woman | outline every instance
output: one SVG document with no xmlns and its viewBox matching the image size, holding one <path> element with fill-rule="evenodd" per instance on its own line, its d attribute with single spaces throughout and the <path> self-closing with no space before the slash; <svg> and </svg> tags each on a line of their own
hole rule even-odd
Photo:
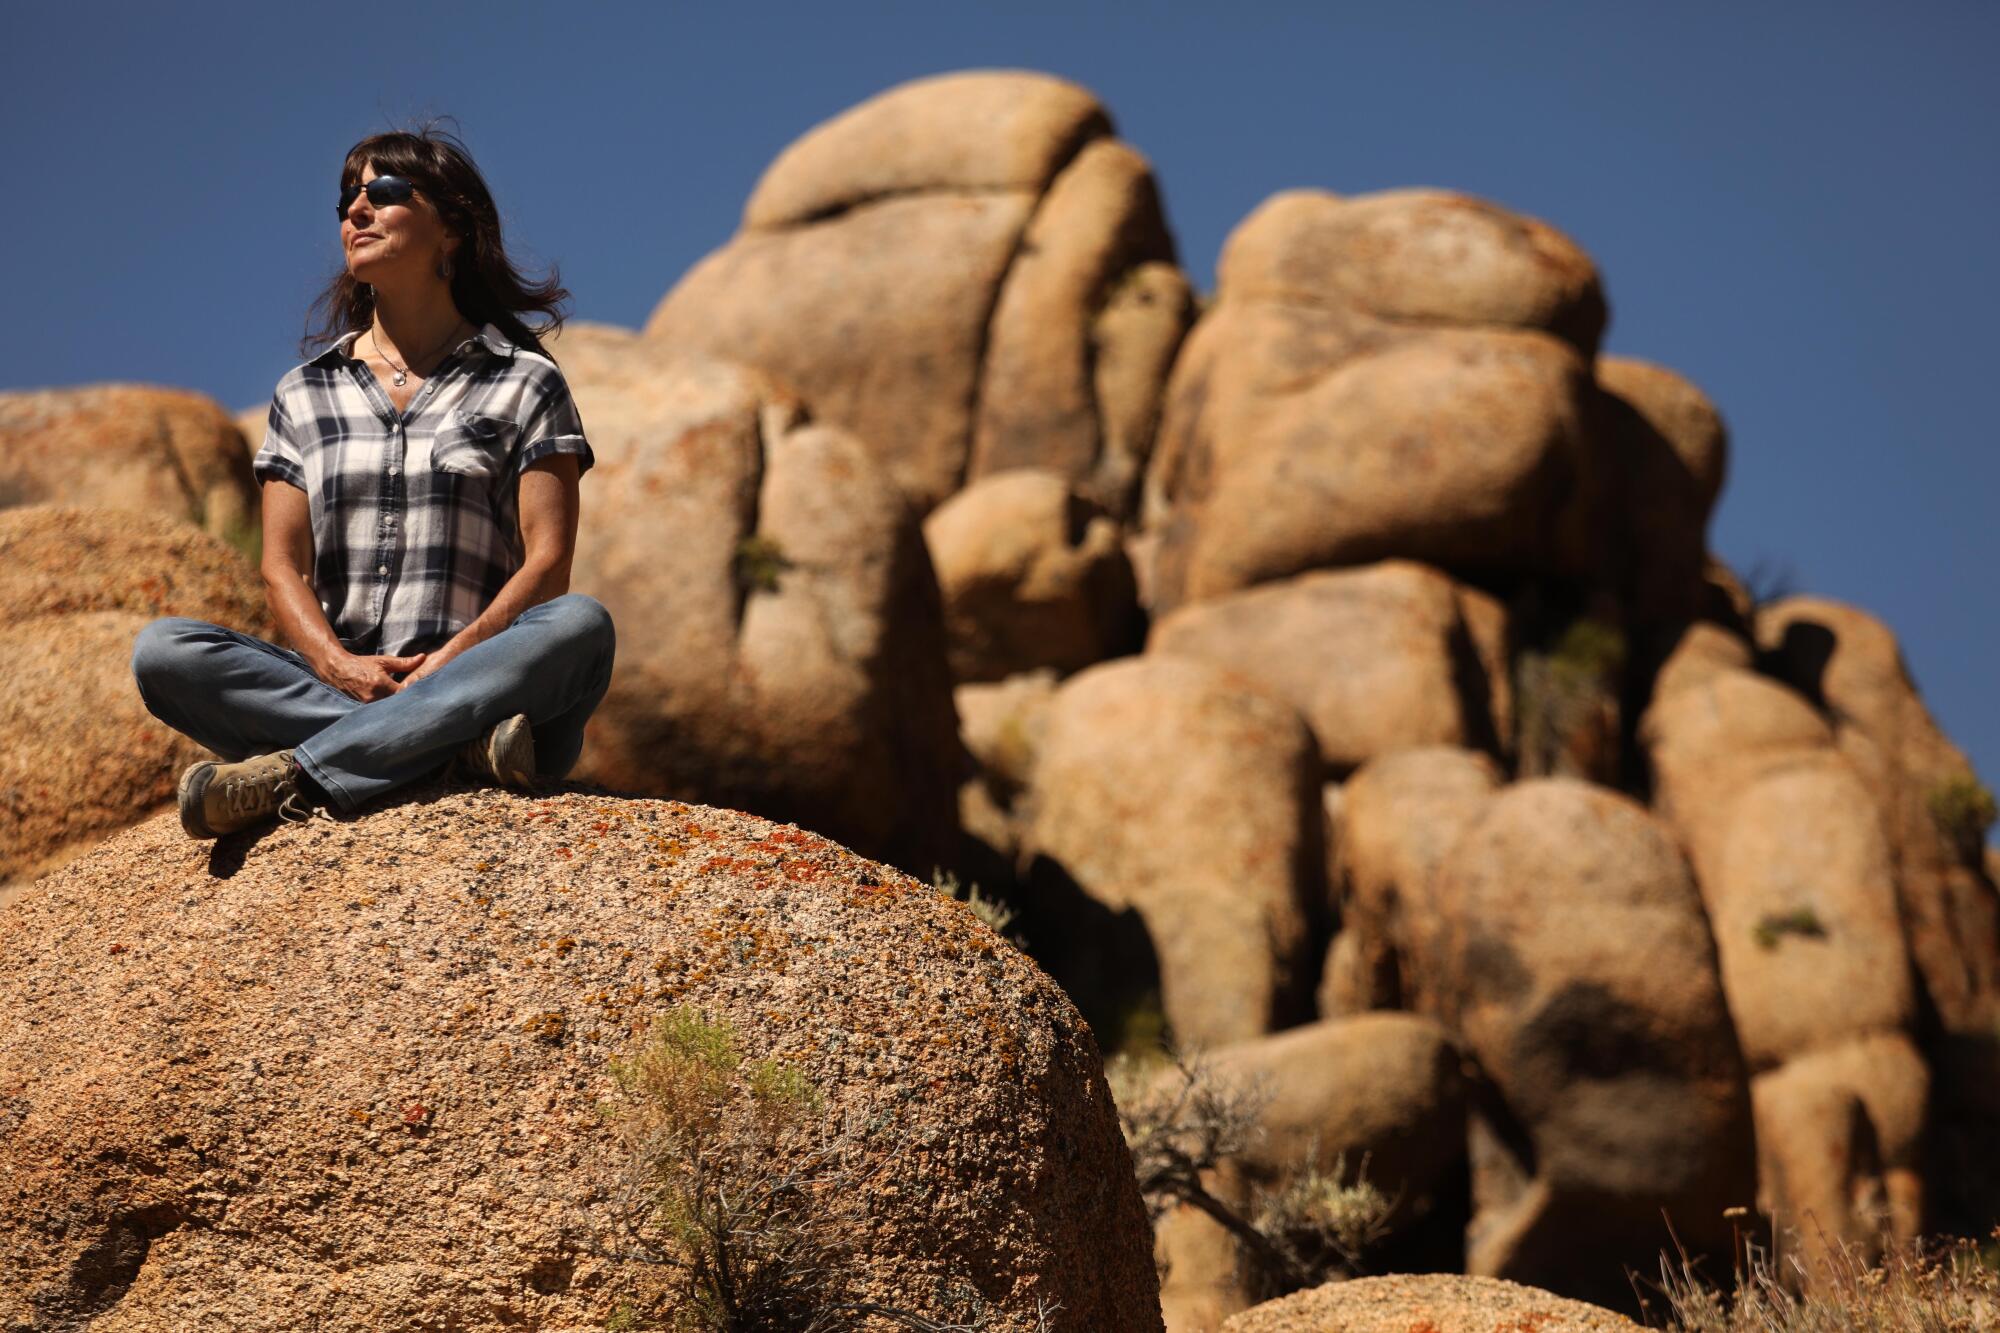
<svg viewBox="0 0 2000 1333">
<path fill-rule="evenodd" d="M 280 379 L 253 467 L 263 499 L 263 578 L 272 615 L 291 650 L 212 624 L 173 617 L 148 624 L 136 640 L 132 667 L 149 711 L 231 762 L 197 762 L 179 780 L 179 814 L 190 836 L 210 838 L 277 816 L 299 820 L 317 805 L 350 810 L 457 757 L 478 774 L 520 789 L 567 772 L 579 755 L 585 721 L 608 688 L 615 640 L 608 615 L 594 599 L 567 592 L 577 524 L 579 477 L 594 461 L 565 380 L 520 314 L 548 313 L 543 333 L 561 326 L 562 287 L 525 285 L 503 249 L 498 213 L 481 175 L 457 139 L 430 128 L 371 136 L 351 148 L 341 171 L 339 213 L 345 267 L 314 304 L 327 318 L 301 349 L 332 339 L 332 346 Z"/>
</svg>

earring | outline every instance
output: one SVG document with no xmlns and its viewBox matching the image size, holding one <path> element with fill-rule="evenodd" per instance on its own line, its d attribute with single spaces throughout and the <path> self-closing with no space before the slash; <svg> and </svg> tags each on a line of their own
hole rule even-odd
<svg viewBox="0 0 2000 1333">
<path fill-rule="evenodd" d="M 448 283 L 452 276 L 452 263 L 449 255 L 441 257 L 436 270 L 437 276 Z"/>
</svg>

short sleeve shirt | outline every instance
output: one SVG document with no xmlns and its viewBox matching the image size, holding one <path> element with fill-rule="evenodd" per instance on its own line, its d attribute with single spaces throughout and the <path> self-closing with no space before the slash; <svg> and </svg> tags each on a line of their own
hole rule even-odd
<svg viewBox="0 0 2000 1333">
<path fill-rule="evenodd" d="M 574 454 L 586 471 L 594 459 L 568 386 L 553 360 L 513 343 L 490 323 L 447 355 L 404 412 L 398 413 L 370 367 L 350 354 L 359 332 L 346 334 L 323 354 L 287 373 L 276 387 L 264 439 L 252 463 L 258 481 L 285 481 L 307 493 L 314 550 L 312 585 L 334 633 L 352 653 L 402 655 L 436 649 L 477 617 L 522 564 L 524 553 L 518 522 L 518 479 L 527 466 L 555 454 Z"/>
</svg>

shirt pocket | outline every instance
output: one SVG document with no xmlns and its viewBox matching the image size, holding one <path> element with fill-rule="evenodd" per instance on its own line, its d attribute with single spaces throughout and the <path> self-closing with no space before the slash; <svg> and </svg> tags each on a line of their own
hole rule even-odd
<svg viewBox="0 0 2000 1333">
<path fill-rule="evenodd" d="M 454 408 L 449 420 L 435 433 L 430 464 L 435 472 L 476 479 L 490 483 L 504 477 L 518 437 L 519 425 L 510 419 L 478 415 Z"/>
</svg>

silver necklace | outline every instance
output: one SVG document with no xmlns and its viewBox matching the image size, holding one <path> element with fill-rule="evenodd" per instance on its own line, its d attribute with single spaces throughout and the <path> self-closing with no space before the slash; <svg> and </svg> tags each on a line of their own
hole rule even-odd
<svg viewBox="0 0 2000 1333">
<path fill-rule="evenodd" d="M 407 383 L 408 367 L 397 364 L 387 353 L 380 341 L 375 329 L 371 328 L 370 335 L 379 355 L 392 366 L 395 372 L 392 378 L 393 385 L 399 387 Z M 452 329 L 445 340 L 435 347 L 432 352 L 440 350 L 452 340 L 465 322 L 461 319 Z M 416 359 L 429 359 L 425 357 Z"/>
</svg>

